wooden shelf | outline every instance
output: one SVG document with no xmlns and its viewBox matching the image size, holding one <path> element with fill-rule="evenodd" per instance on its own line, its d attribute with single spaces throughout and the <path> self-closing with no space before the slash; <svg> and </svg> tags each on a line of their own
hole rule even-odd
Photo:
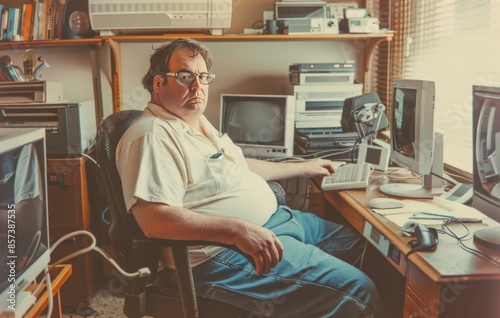
<svg viewBox="0 0 500 318">
<path fill-rule="evenodd" d="M 317 34 L 286 35 L 280 34 L 273 35 L 267 34 L 235 34 L 217 35 L 195 34 L 177 34 L 151 35 L 134 35 L 112 36 L 104 36 L 103 39 L 106 43 L 112 40 L 121 43 L 159 42 L 180 37 L 187 37 L 201 41 L 211 41 L 218 42 L 229 41 L 233 42 L 238 41 L 336 41 L 340 40 L 345 41 L 357 41 L 377 40 L 381 39 L 387 41 L 391 41 L 394 35 L 391 31 L 386 33 L 364 34 Z"/>
<path fill-rule="evenodd" d="M 25 48 L 30 47 L 66 47 L 79 46 L 96 45 L 100 45 L 104 42 L 102 38 L 86 38 L 82 39 L 57 39 L 47 40 L 25 41 L 20 41 L 0 42 L 0 48 L 5 49 Z"/>
<path fill-rule="evenodd" d="M 233 42 L 238 41 L 339 41 L 367 41 L 378 40 L 391 41 L 394 35 L 391 31 L 386 33 L 364 34 L 323 34 L 319 35 L 311 34 L 291 35 L 275 34 L 277 35 L 257 34 L 251 34 L 247 35 L 241 34 L 214 35 L 198 34 L 177 34 L 177 33 L 158 35 L 126 35 L 97 37 L 93 38 L 71 39 L 60 39 L 27 41 L 10 41 L 0 42 L 0 48 L 31 47 L 46 47 L 100 45 L 104 43 L 108 43 L 112 40 L 121 43 L 160 42 L 181 37 L 187 37 L 202 41 L 209 41 L 220 42 L 229 41 Z"/>
</svg>

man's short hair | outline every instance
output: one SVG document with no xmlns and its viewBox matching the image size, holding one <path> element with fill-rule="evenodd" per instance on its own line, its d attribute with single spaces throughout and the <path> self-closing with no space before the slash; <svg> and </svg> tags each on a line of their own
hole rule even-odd
<svg viewBox="0 0 500 318">
<path fill-rule="evenodd" d="M 142 82 L 143 86 L 151 93 L 153 89 L 153 80 L 156 75 L 169 72 L 168 68 L 170 59 L 172 55 L 176 50 L 183 49 L 189 49 L 192 53 L 192 58 L 200 55 L 205 62 L 208 71 L 210 70 L 213 63 L 213 59 L 211 53 L 207 47 L 195 40 L 188 38 L 179 38 L 156 49 L 150 58 L 150 66 L 147 72 L 143 77 Z"/>
</svg>

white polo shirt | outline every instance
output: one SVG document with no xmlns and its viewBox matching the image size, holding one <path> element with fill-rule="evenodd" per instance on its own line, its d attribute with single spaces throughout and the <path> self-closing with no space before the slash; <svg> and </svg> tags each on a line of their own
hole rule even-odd
<svg viewBox="0 0 500 318">
<path fill-rule="evenodd" d="M 263 225 L 277 209 L 276 197 L 263 178 L 250 171 L 240 148 L 234 144 L 226 135 L 221 136 L 217 130 L 202 115 L 202 127 L 209 137 L 193 129 L 179 118 L 157 105 L 149 103 L 141 116 L 125 133 L 118 145 L 116 155 L 116 163 L 121 177 L 126 206 L 129 211 L 138 198 L 151 202 L 163 203 L 172 206 L 184 207 L 200 214 L 240 218 L 258 225 Z M 192 266 L 202 263 L 219 252 L 223 248 L 210 246 L 190 247 L 189 254 Z M 167 257 L 165 263 L 170 269 L 174 267 L 171 257 Z M 221 156 L 213 156 L 223 151 Z"/>
</svg>

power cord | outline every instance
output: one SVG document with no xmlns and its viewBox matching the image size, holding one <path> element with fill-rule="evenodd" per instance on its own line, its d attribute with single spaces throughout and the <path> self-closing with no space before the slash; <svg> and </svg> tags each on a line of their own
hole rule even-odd
<svg viewBox="0 0 500 318">
<path fill-rule="evenodd" d="M 102 255 L 123 277 L 130 279 L 137 277 L 145 277 L 151 274 L 149 268 L 145 267 L 138 270 L 137 272 L 131 273 L 124 271 L 108 253 L 96 245 L 96 238 L 92 233 L 85 230 L 78 230 L 65 235 L 56 241 L 50 248 L 50 254 L 64 241 L 72 237 L 79 235 L 86 235 L 90 237 L 91 241 L 90 245 L 84 248 L 74 252 L 45 267 L 45 275 L 41 281 L 39 282 L 37 288 L 31 294 L 36 294 L 46 280 L 46 284 L 48 293 L 48 312 L 47 317 L 51 317 L 53 308 L 52 287 L 49 272 L 56 266 L 68 260 L 91 251 L 95 251 Z"/>
<path fill-rule="evenodd" d="M 51 248 L 51 253 L 56 249 L 58 245 L 67 239 L 79 235 L 85 235 L 89 236 L 92 242 L 88 247 L 82 249 L 72 253 L 62 258 L 56 262 L 50 265 L 52 267 L 60 264 L 70 259 L 75 257 L 86 253 L 91 251 L 95 251 L 102 255 L 123 277 L 131 279 L 137 277 L 143 277 L 147 276 L 151 274 L 150 270 L 147 267 L 139 269 L 136 273 L 129 273 L 124 271 L 109 254 L 102 249 L 96 245 L 96 240 L 95 236 L 91 233 L 87 231 L 83 230 L 79 230 L 68 234 L 62 237 L 53 244 Z"/>
<path fill-rule="evenodd" d="M 495 264 L 500 266 L 500 262 L 496 260 L 487 254 L 478 250 L 469 247 L 465 245 L 463 241 L 464 241 L 467 236 L 469 236 L 470 232 L 468 227 L 462 222 L 460 220 L 456 220 L 459 221 L 455 223 L 460 223 L 465 229 L 466 230 L 466 234 L 461 236 L 458 235 L 453 231 L 449 228 L 448 223 L 443 223 L 440 232 L 454 238 L 458 241 L 460 246 L 466 251 L 470 253 L 482 256 L 486 258 Z"/>
</svg>

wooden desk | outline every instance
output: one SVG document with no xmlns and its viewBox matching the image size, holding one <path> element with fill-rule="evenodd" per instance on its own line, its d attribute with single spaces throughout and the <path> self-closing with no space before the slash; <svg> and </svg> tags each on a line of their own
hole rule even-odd
<svg viewBox="0 0 500 318">
<path fill-rule="evenodd" d="M 464 317 L 500 317 L 500 266 L 493 263 L 482 257 L 469 253 L 459 246 L 457 240 L 443 234 L 439 234 L 439 243 L 437 249 L 433 252 L 420 252 L 410 255 L 406 261 L 405 256 L 411 248 L 407 243 L 411 238 L 402 236 L 399 226 L 380 215 L 372 212 L 368 205 L 369 199 L 385 196 L 378 191 L 378 183 L 372 182 L 366 190 L 354 190 L 322 192 L 319 186 L 321 180 L 312 180 L 310 200 L 312 206 L 319 210 L 319 214 L 324 214 L 327 218 L 325 206 L 329 205 L 340 214 L 359 232 L 363 233 L 366 222 L 370 223 L 378 232 L 390 241 L 389 255 L 383 255 L 387 261 L 404 277 L 405 291 L 403 317 L 451 317 L 455 318 Z M 500 262 L 500 252 L 477 245 L 471 240 L 464 242 L 467 246 L 480 250 L 493 256 L 496 260 Z M 475 229 L 485 225 L 476 225 L 468 224 L 471 234 Z M 457 232 L 461 230 L 461 224 L 452 226 Z"/>
<path fill-rule="evenodd" d="M 72 266 L 69 264 L 65 265 L 58 265 L 54 268 L 50 270 L 51 284 L 52 290 L 53 304 L 53 308 L 52 317 L 62 317 L 62 312 L 60 298 L 60 292 L 59 292 L 61 288 L 70 276 L 72 272 Z M 24 318 L 39 317 L 46 308 L 48 304 L 49 293 L 47 289 L 45 283 L 43 289 L 40 289 L 36 296 L 37 300 L 34 305 L 34 306 L 29 309 Z M 28 288 L 32 291 L 36 289 L 38 285 L 36 284 L 32 284 Z"/>
</svg>

